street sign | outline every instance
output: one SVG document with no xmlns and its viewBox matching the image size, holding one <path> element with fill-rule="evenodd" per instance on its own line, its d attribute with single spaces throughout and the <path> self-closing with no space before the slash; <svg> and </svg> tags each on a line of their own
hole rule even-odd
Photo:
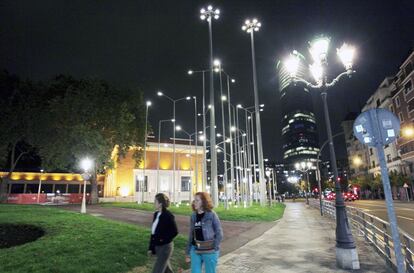
<svg viewBox="0 0 414 273">
<path fill-rule="evenodd" d="M 387 211 L 391 229 L 392 237 L 394 245 L 394 250 L 397 263 L 397 272 L 401 273 L 405 272 L 404 267 L 404 257 L 402 254 L 401 245 L 397 222 L 391 192 L 390 182 L 384 150 L 384 145 L 394 142 L 398 138 L 400 130 L 400 121 L 393 113 L 385 109 L 372 109 L 360 114 L 355 121 L 353 129 L 355 137 L 363 143 L 376 148 L 380 166 L 381 176 L 387 207 Z"/>
<path fill-rule="evenodd" d="M 398 138 L 400 130 L 400 122 L 398 118 L 391 112 L 385 109 L 372 109 L 367 111 L 360 114 L 355 121 L 353 129 L 355 137 L 360 141 L 365 144 L 369 146 L 375 146 L 380 143 L 383 146 L 390 143 L 394 141 Z"/>
</svg>

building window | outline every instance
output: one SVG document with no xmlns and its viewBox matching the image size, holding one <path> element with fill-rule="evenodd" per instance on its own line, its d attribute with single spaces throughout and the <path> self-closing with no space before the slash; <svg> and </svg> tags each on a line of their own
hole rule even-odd
<svg viewBox="0 0 414 273">
<path fill-rule="evenodd" d="M 387 159 L 387 162 L 390 163 L 391 161 L 391 155 L 389 154 L 386 155 Z"/>
<path fill-rule="evenodd" d="M 410 79 L 404 86 L 404 94 L 407 94 L 412 91 L 413 87 L 412 86 L 412 82 Z"/>
<path fill-rule="evenodd" d="M 369 150 L 371 157 L 373 154 L 373 149 L 371 147 Z"/>
<path fill-rule="evenodd" d="M 136 190 L 137 192 L 141 192 L 143 187 L 143 191 L 146 192 L 148 191 L 148 176 L 145 176 L 145 181 L 142 181 L 143 179 L 142 175 L 136 175 L 136 179 L 135 177 L 136 183 Z M 142 183 L 143 182 L 145 183 Z"/>
<path fill-rule="evenodd" d="M 377 109 L 379 106 L 380 108 L 381 103 L 380 99 L 377 99 L 376 104 Z"/>
<path fill-rule="evenodd" d="M 400 122 L 404 122 L 403 114 L 400 112 L 399 115 Z"/>
<path fill-rule="evenodd" d="M 187 176 L 182 176 L 181 179 L 181 190 L 182 192 L 186 192 L 190 191 L 190 189 L 191 177 Z"/>
<path fill-rule="evenodd" d="M 400 107 L 400 101 L 398 96 L 395 100 L 395 103 L 397 107 Z"/>
<path fill-rule="evenodd" d="M 394 113 L 394 108 L 391 104 L 390 107 L 390 111 Z"/>
<path fill-rule="evenodd" d="M 404 71 L 407 77 L 409 74 L 410 74 L 413 69 L 412 63 L 410 62 L 405 66 Z"/>
<path fill-rule="evenodd" d="M 375 165 L 375 161 L 372 161 L 372 168 L 375 168 L 376 164 Z"/>
<path fill-rule="evenodd" d="M 68 189 L 68 193 L 79 193 L 79 185 L 77 184 L 69 184 Z"/>
</svg>

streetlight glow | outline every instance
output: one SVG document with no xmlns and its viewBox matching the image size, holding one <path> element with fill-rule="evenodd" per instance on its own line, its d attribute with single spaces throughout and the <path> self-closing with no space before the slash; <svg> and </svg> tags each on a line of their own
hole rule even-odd
<svg viewBox="0 0 414 273">
<path fill-rule="evenodd" d="M 81 168 L 86 172 L 90 170 L 93 164 L 92 160 L 88 158 L 84 158 L 80 163 Z"/>
<path fill-rule="evenodd" d="M 157 93 L 158 96 L 163 96 L 163 92 L 159 91 Z"/>
<path fill-rule="evenodd" d="M 337 49 L 337 55 L 338 55 L 346 70 L 350 70 L 352 68 L 355 51 L 355 48 L 345 43 L 340 47 L 342 48 Z"/>
<path fill-rule="evenodd" d="M 414 136 L 414 128 L 410 126 L 405 126 L 407 127 L 402 128 L 401 132 L 403 137 L 409 138 Z"/>
<path fill-rule="evenodd" d="M 359 157 L 357 156 L 353 158 L 352 161 L 353 165 L 357 166 L 358 168 L 361 164 L 362 166 L 362 159 Z"/>
<path fill-rule="evenodd" d="M 183 128 L 179 125 L 178 125 L 175 127 L 177 132 L 178 131 L 179 131 Z"/>
<path fill-rule="evenodd" d="M 284 61 L 284 65 L 289 74 L 293 77 L 296 76 L 297 71 L 299 67 L 300 60 L 299 59 L 296 55 L 290 54 L 288 58 Z"/>
<path fill-rule="evenodd" d="M 315 63 L 309 66 L 310 71 L 316 82 L 319 83 L 322 81 L 323 74 L 323 70 L 322 66 L 318 63 L 315 62 Z"/>
<path fill-rule="evenodd" d="M 147 101 L 146 104 L 147 106 L 151 106 L 152 104 L 152 102 L 151 101 Z"/>
<path fill-rule="evenodd" d="M 310 41 L 310 46 L 309 50 L 314 62 L 319 63 L 327 59 L 326 58 L 330 42 L 330 38 L 326 37 L 322 37 L 316 39 L 311 42 Z"/>
<path fill-rule="evenodd" d="M 227 101 L 227 97 L 224 95 L 222 96 L 221 97 L 222 102 L 223 101 Z"/>
<path fill-rule="evenodd" d="M 188 73 L 190 75 L 191 75 L 195 72 L 192 70 L 188 70 L 187 74 Z"/>
</svg>

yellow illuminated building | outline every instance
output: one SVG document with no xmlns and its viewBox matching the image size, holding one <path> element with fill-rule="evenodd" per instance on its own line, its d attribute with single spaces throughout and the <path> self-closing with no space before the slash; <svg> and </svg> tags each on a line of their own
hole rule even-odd
<svg viewBox="0 0 414 273">
<path fill-rule="evenodd" d="M 201 189 L 203 158 L 203 147 L 198 145 L 196 154 L 195 150 L 195 146 L 182 141 L 177 140 L 175 150 L 176 163 L 174 173 L 174 156 L 172 143 L 160 143 L 149 141 L 147 142 L 145 166 L 144 165 L 144 151 L 142 150 L 142 159 L 138 167 L 132 155 L 135 149 L 141 149 L 133 147 L 129 151 L 124 158 L 116 158 L 116 147 L 111 155 L 116 163 L 114 169 L 108 170 L 106 174 L 104 190 L 104 197 L 109 199 L 116 197 L 118 201 L 120 197 L 129 201 L 143 200 L 152 202 L 156 193 L 163 192 L 170 196 L 173 202 L 177 202 L 190 199 L 190 184 L 194 193 Z"/>
</svg>

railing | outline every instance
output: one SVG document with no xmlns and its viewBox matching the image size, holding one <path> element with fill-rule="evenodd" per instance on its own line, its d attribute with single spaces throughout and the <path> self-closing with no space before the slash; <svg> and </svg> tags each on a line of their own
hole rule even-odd
<svg viewBox="0 0 414 273">
<path fill-rule="evenodd" d="M 396 270 L 396 262 L 390 226 L 389 223 L 373 215 L 366 213 L 356 207 L 346 206 L 347 214 L 353 229 L 357 231 L 359 235 L 364 237 L 365 241 L 369 242 L 380 255 Z M 405 258 L 405 267 L 407 273 L 414 273 L 414 266 L 413 262 L 414 258 L 414 239 L 404 232 L 400 230 L 400 235 L 402 251 Z M 322 208 L 324 215 L 334 218 L 336 217 L 335 202 L 322 200 Z M 318 209 L 319 209 L 319 200 L 310 200 L 310 205 Z"/>
</svg>

